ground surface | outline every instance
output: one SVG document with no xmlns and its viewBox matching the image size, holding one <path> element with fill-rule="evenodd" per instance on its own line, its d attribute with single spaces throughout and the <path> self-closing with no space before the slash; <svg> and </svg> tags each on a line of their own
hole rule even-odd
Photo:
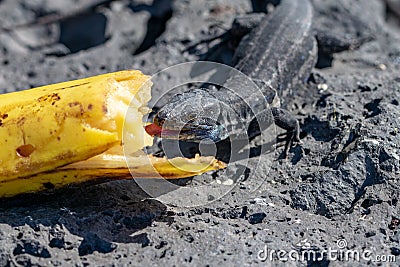
<svg viewBox="0 0 400 267">
<path fill-rule="evenodd" d="M 13 265 L 90 265 L 179 266 L 186 265 L 209 266 L 226 265 L 337 266 L 378 265 L 375 256 L 396 256 L 397 262 L 379 264 L 396 266 L 400 265 L 400 56 L 398 0 L 388 0 L 389 7 L 382 1 L 314 1 L 316 15 L 314 27 L 320 39 L 319 68 L 314 69 L 307 84 L 296 89 L 295 96 L 285 104 L 301 122 L 303 146 L 293 147 L 287 160 L 278 158 L 283 149 L 263 154 L 253 153 L 248 162 L 236 161 L 227 170 L 184 181 L 187 186 L 206 181 L 213 183 L 210 187 L 225 188 L 232 181 L 239 183 L 226 196 L 203 206 L 189 208 L 171 207 L 149 197 L 132 181 L 122 181 L 93 186 L 70 188 L 47 194 L 24 196 L 0 202 L 0 266 Z M 8 92 L 122 69 L 137 68 L 148 74 L 152 74 L 174 64 L 192 60 L 208 60 L 231 64 L 233 52 L 230 43 L 221 44 L 219 39 L 187 49 L 197 42 L 224 33 L 236 15 L 252 12 L 257 2 L 224 0 L 206 1 L 139 1 L 104 1 L 105 5 L 91 9 L 85 14 L 45 25 L 34 25 L 0 33 L 0 92 Z M 98 2 L 73 0 L 53 1 L 1 0 L 0 5 L 0 26 L 8 28 L 34 21 L 37 17 L 49 14 L 66 14 Z M 263 259 L 266 249 L 301 252 L 309 251 L 325 257 L 318 261 L 286 261 Z M 328 248 L 345 251 L 370 252 L 373 260 L 337 261 L 328 258 L 323 250 Z M 321 46 L 325 37 L 330 35 L 337 37 L 339 45 L 332 51 Z M 181 203 L 189 203 L 193 195 L 179 195 Z M 153 94 L 156 98 L 164 92 L 155 85 Z M 254 190 L 254 181 L 265 181 Z M 359 18 L 355 21 L 345 19 L 350 15 Z M 168 76 L 164 79 L 180 79 Z"/>
</svg>

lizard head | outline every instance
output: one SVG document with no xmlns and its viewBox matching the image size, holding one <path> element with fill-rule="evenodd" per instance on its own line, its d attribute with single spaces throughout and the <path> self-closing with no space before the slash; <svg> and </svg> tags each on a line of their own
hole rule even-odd
<svg viewBox="0 0 400 267">
<path fill-rule="evenodd" d="M 220 115 L 221 107 L 219 101 L 206 91 L 201 89 L 197 89 L 176 95 L 170 99 L 168 103 L 158 111 L 154 119 L 153 124 L 146 126 L 146 130 L 149 134 L 168 139 L 175 139 L 196 142 L 206 141 L 217 142 L 224 139 L 228 136 L 227 132 L 223 125 L 217 121 Z"/>
</svg>

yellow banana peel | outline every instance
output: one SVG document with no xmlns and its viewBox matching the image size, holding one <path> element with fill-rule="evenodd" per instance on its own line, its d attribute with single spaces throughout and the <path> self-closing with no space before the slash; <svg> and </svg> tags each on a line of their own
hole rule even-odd
<svg viewBox="0 0 400 267">
<path fill-rule="evenodd" d="M 149 112 L 147 104 L 151 97 L 151 82 L 149 77 L 136 70 L 130 70 L 105 74 L 88 78 L 45 86 L 23 91 L 0 95 L 0 197 L 8 197 L 23 193 L 33 192 L 53 188 L 58 188 L 72 183 L 93 182 L 135 178 L 166 178 L 173 179 L 193 176 L 212 170 L 223 169 L 226 165 L 212 157 L 196 157 L 195 159 L 179 158 L 170 159 L 148 156 L 141 152 L 141 148 L 152 144 L 152 137 L 144 131 L 143 116 Z"/>
</svg>

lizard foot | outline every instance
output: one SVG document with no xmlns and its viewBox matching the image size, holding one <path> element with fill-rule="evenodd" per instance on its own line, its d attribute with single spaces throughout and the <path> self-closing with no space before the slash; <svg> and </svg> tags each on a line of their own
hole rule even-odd
<svg viewBox="0 0 400 267">
<path fill-rule="evenodd" d="M 278 142 L 281 141 L 286 140 L 285 147 L 283 154 L 283 157 L 286 158 L 288 153 L 290 149 L 293 145 L 295 143 L 301 143 L 300 136 L 300 128 L 298 120 L 291 114 L 287 111 L 283 109 L 274 107 L 272 109 L 272 113 L 274 118 L 275 124 L 279 127 L 286 130 L 288 132 L 284 133 L 285 137 L 283 138 L 282 139 L 279 135 L 278 138 Z"/>
</svg>

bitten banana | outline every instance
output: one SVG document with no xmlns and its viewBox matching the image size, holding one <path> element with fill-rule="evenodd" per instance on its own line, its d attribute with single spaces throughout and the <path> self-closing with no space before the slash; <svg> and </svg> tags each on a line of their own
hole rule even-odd
<svg viewBox="0 0 400 267">
<path fill-rule="evenodd" d="M 127 179 L 133 177 L 154 178 L 179 178 L 193 176 L 207 171 L 225 168 L 224 164 L 210 157 L 199 157 L 195 159 L 178 158 L 172 159 L 150 157 L 140 153 L 142 148 L 152 144 L 152 137 L 145 132 L 142 119 L 149 111 L 147 104 L 151 97 L 151 78 L 138 71 L 130 70 L 106 74 L 78 80 L 45 86 L 23 91 L 0 95 L 0 197 L 10 197 L 21 193 L 34 192 L 51 188 L 57 188 L 68 184 L 92 181 L 99 182 L 110 180 Z"/>
</svg>

